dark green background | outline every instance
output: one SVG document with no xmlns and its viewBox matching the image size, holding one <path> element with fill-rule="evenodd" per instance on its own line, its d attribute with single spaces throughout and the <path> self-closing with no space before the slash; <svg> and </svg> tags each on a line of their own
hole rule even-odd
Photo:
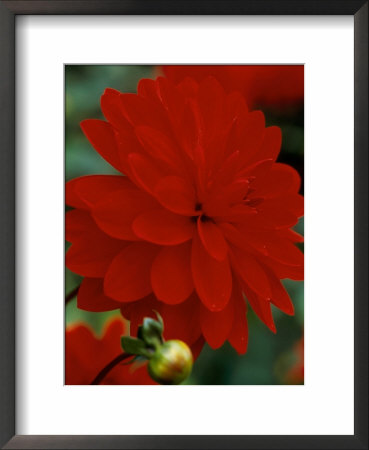
<svg viewBox="0 0 369 450">
<path fill-rule="evenodd" d="M 221 348 L 214 351 L 206 345 L 196 362 L 191 376 L 186 384 L 284 384 L 286 373 L 297 360 L 292 348 L 303 334 L 304 312 L 304 283 L 285 279 L 284 283 L 295 305 L 295 317 L 287 316 L 274 307 L 274 316 L 278 334 L 274 334 L 255 316 L 250 307 L 248 312 L 249 332 L 249 346 L 246 355 L 239 356 L 228 343 Z M 123 92 L 135 92 L 138 81 L 142 78 L 154 78 L 161 72 L 158 68 L 150 66 L 90 65 L 67 65 L 65 69 L 65 81 L 66 109 L 65 126 L 66 160 L 65 167 L 67 180 L 83 175 L 92 174 L 113 174 L 117 172 L 99 156 L 84 136 L 79 126 L 80 121 L 89 118 L 103 118 L 100 108 L 100 97 L 107 86 Z M 281 127 L 283 136 L 282 149 L 279 160 L 295 167 L 303 178 L 304 146 L 303 108 L 277 112 L 262 108 L 268 125 L 277 125 Z M 106 318 L 120 313 L 115 311 L 107 313 L 90 313 L 77 309 L 75 299 L 66 308 L 66 324 L 83 321 L 89 323 L 99 335 Z M 66 269 L 66 294 L 80 283 L 81 278 Z M 303 235 L 303 218 L 295 229 Z"/>
</svg>

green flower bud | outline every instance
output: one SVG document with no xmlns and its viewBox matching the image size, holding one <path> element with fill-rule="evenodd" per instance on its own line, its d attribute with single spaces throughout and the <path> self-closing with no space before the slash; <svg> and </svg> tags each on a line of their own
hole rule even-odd
<svg viewBox="0 0 369 450">
<path fill-rule="evenodd" d="M 192 369 L 193 359 L 190 348 L 183 341 L 177 340 L 171 340 L 167 341 L 159 347 L 149 361 L 148 368 L 149 373 L 153 380 L 154 380 L 161 384 L 179 384 L 187 378 L 190 374 Z"/>
</svg>

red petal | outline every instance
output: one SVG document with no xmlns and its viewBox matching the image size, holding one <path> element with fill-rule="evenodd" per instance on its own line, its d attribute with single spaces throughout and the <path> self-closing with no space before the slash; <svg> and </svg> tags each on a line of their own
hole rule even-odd
<svg viewBox="0 0 369 450">
<path fill-rule="evenodd" d="M 121 249 L 113 244 L 108 247 L 106 242 L 102 240 L 98 241 L 91 241 L 88 239 L 74 243 L 68 250 L 65 257 L 66 266 L 73 272 L 85 277 L 103 277 L 105 274 L 112 260 L 119 251 Z M 100 246 L 105 245 L 105 248 Z"/>
<path fill-rule="evenodd" d="M 66 185 L 66 204 L 84 209 L 89 208 L 111 192 L 121 189 L 135 189 L 135 185 L 126 177 L 122 176 L 106 175 L 91 175 L 87 176 L 83 176 L 69 181 Z"/>
<path fill-rule="evenodd" d="M 86 204 L 75 191 L 75 188 L 78 182 L 78 177 L 67 182 L 65 186 L 65 201 L 66 205 L 76 208 L 84 209 L 88 209 L 87 205 Z"/>
<path fill-rule="evenodd" d="M 192 237 L 195 227 L 194 222 L 188 217 L 177 215 L 165 209 L 155 209 L 142 214 L 135 219 L 133 223 L 133 229 L 137 236 L 145 240 L 156 244 L 167 245 L 173 245 L 180 244 L 187 241 Z"/>
<path fill-rule="evenodd" d="M 227 95 L 226 100 L 226 112 L 228 116 L 231 121 L 237 117 L 244 114 L 248 112 L 248 110 L 247 105 L 246 105 L 244 96 L 238 91 L 234 91 Z"/>
<path fill-rule="evenodd" d="M 243 287 L 247 297 L 247 299 L 251 306 L 254 311 L 257 315 L 268 328 L 274 333 L 276 333 L 276 329 L 273 318 L 271 309 L 271 305 L 269 301 L 257 295 L 251 290 L 250 290 L 247 285 Z"/>
<path fill-rule="evenodd" d="M 142 188 L 151 194 L 153 194 L 156 186 L 165 174 L 161 173 L 161 172 L 150 159 L 141 154 L 135 153 L 130 153 L 128 156 L 128 162 L 132 176 L 135 182 Z"/>
<path fill-rule="evenodd" d="M 250 230 L 256 231 L 263 230 L 277 230 L 285 228 L 289 228 L 297 224 L 298 218 L 295 214 L 286 209 L 282 208 L 274 207 L 274 205 L 265 201 L 258 206 L 258 213 L 254 215 L 245 216 L 245 218 L 239 218 L 238 220 L 242 225 L 244 227 Z"/>
<path fill-rule="evenodd" d="M 196 361 L 196 360 L 199 356 L 204 346 L 205 342 L 204 338 L 201 336 L 200 336 L 197 341 L 192 344 L 191 347 L 191 351 L 193 356 L 193 360 Z"/>
<path fill-rule="evenodd" d="M 151 270 L 151 281 L 153 290 L 158 299 L 169 304 L 175 304 L 180 303 L 188 298 L 194 289 L 191 270 L 191 257 L 190 259 L 191 245 L 186 243 L 178 246 L 164 247 L 159 253 L 153 263 Z"/>
<path fill-rule="evenodd" d="M 147 243 L 131 243 L 119 253 L 112 262 L 105 276 L 104 285 L 105 294 L 114 299 L 120 302 L 125 302 L 134 301 L 144 297 L 151 293 L 150 273 L 152 263 L 158 251 L 158 247 L 152 245 Z"/>
<path fill-rule="evenodd" d="M 101 109 L 106 119 L 117 129 L 126 131 L 130 129 L 130 125 L 124 116 L 123 111 L 121 99 L 122 95 L 119 91 L 110 88 L 106 88 L 101 98 Z"/>
<path fill-rule="evenodd" d="M 166 208 L 175 213 L 192 216 L 199 214 L 200 213 L 195 211 L 196 197 L 194 189 L 182 178 L 174 176 L 168 176 L 159 181 L 155 189 L 155 193 L 158 201 Z"/>
<path fill-rule="evenodd" d="M 188 77 L 184 79 L 176 85 L 176 91 L 180 92 L 182 94 L 187 98 L 195 98 L 197 95 L 199 87 L 197 82 L 192 78 Z"/>
<path fill-rule="evenodd" d="M 279 279 L 290 278 L 290 279 L 299 281 L 304 280 L 304 267 L 303 265 L 299 267 L 293 266 L 289 266 L 282 264 L 276 261 L 269 258 L 264 260 L 264 263 L 268 265 L 272 269 Z"/>
<path fill-rule="evenodd" d="M 105 295 L 103 289 L 103 278 L 84 278 L 79 289 L 77 296 L 77 308 L 87 311 L 96 312 L 112 311 L 111 310 L 119 309 L 121 304 L 113 300 Z"/>
<path fill-rule="evenodd" d="M 192 254 L 192 272 L 196 289 L 200 298 L 206 307 L 212 311 L 220 311 L 226 306 L 230 298 L 232 287 L 232 278 L 228 258 L 220 262 L 211 257 L 202 245 L 200 238 L 196 232 L 193 239 Z"/>
<path fill-rule="evenodd" d="M 96 225 L 86 212 L 85 215 L 72 211 L 73 214 L 68 214 L 68 218 L 66 224 L 67 228 L 67 235 L 69 239 L 73 240 L 73 244 L 66 253 L 66 265 L 70 270 L 83 276 L 92 277 L 100 277 L 104 276 L 107 269 L 113 259 L 126 243 L 112 238 L 104 234 Z"/>
<path fill-rule="evenodd" d="M 89 228 L 95 229 L 96 225 L 88 212 L 83 210 L 75 209 L 67 212 L 65 216 L 65 239 L 69 242 L 73 242 L 80 239 Z"/>
<path fill-rule="evenodd" d="M 233 301 L 230 300 L 224 309 L 219 312 L 211 312 L 205 306 L 201 305 L 200 313 L 201 329 L 206 341 L 207 341 L 211 348 L 216 349 L 221 347 L 231 332 L 234 316 L 234 306 Z"/>
<path fill-rule="evenodd" d="M 280 281 L 271 270 L 268 270 L 268 276 L 269 280 L 272 290 L 272 295 L 271 302 L 277 307 L 285 313 L 289 315 L 294 315 L 294 306 L 287 292 L 284 287 Z"/>
<path fill-rule="evenodd" d="M 222 261 L 226 258 L 228 250 L 228 246 L 225 240 L 222 232 L 216 224 L 209 220 L 204 221 L 200 216 L 197 222 L 198 228 L 198 232 L 203 245 L 209 254 L 211 256 L 217 260 Z"/>
<path fill-rule="evenodd" d="M 155 159 L 161 160 L 175 169 L 181 169 L 181 160 L 179 157 L 179 149 L 175 142 L 167 136 L 159 131 L 150 127 L 144 126 L 135 127 L 135 132 L 138 139 L 147 154 Z"/>
<path fill-rule="evenodd" d="M 263 178 L 259 181 L 258 177 L 253 183 L 251 187 L 255 189 L 255 196 L 261 196 L 265 198 L 274 198 L 284 194 L 297 194 L 300 188 L 301 180 L 297 171 L 289 165 L 279 163 L 275 163 L 270 170 L 267 177 Z"/>
<path fill-rule="evenodd" d="M 247 161 L 248 165 L 252 157 L 259 149 L 263 141 L 265 132 L 265 121 L 264 114 L 260 111 L 254 111 L 247 114 L 240 120 L 238 127 L 238 135 L 237 150 L 239 150 L 241 154 L 240 163 L 241 168 Z"/>
<path fill-rule="evenodd" d="M 199 125 L 198 120 L 198 112 L 194 103 L 195 102 L 190 102 L 185 105 L 181 119 L 180 123 L 175 130 L 177 138 L 183 149 L 185 150 L 186 154 L 192 157 L 194 149 L 199 145 L 200 135 Z"/>
<path fill-rule="evenodd" d="M 113 128 L 109 123 L 101 120 L 93 119 L 89 119 L 81 122 L 81 127 L 84 133 L 92 145 L 99 154 L 110 164 L 119 171 L 121 170 L 121 164 L 119 156 Z"/>
<path fill-rule="evenodd" d="M 272 126 L 265 129 L 264 137 L 260 147 L 258 151 L 255 156 L 249 162 L 255 162 L 259 160 L 267 159 L 271 158 L 274 162 L 276 160 L 281 148 L 282 140 L 282 134 L 280 128 L 276 126 Z"/>
<path fill-rule="evenodd" d="M 221 223 L 228 222 L 235 223 L 239 222 L 248 224 L 250 229 L 254 229 L 255 227 L 260 228 L 260 221 L 255 223 L 254 225 L 255 219 L 258 219 L 257 215 L 257 211 L 253 208 L 249 207 L 245 205 L 240 204 L 218 211 L 220 212 L 216 214 L 212 214 L 212 217 L 216 218 L 217 223 Z"/>
<path fill-rule="evenodd" d="M 128 94 L 121 94 L 122 109 L 126 118 L 132 126 L 146 125 L 162 131 L 167 131 L 168 123 L 164 115 L 162 110 L 157 103 L 137 95 L 128 93 Z"/>
<path fill-rule="evenodd" d="M 99 227 L 104 231 L 115 238 L 129 240 L 139 240 L 133 231 L 132 226 L 133 222 L 142 212 L 156 207 L 157 203 L 152 197 L 134 187 L 134 189 L 128 189 L 116 191 L 111 193 L 93 207 L 92 212 L 93 217 Z"/>
<path fill-rule="evenodd" d="M 270 240 L 270 241 L 266 243 L 266 248 L 268 255 L 279 262 L 286 265 L 297 266 L 302 266 L 304 262 L 304 254 L 292 243 L 289 240 L 283 239 Z"/>
<path fill-rule="evenodd" d="M 233 240 L 232 242 L 248 251 L 252 248 L 259 252 L 263 255 L 273 259 L 283 264 L 293 266 L 302 266 L 304 255 L 289 239 L 277 232 L 263 232 L 259 233 L 246 230 L 248 229 L 243 230 L 242 226 L 239 226 L 231 237 L 239 238 L 239 241 Z"/>
<path fill-rule="evenodd" d="M 137 94 L 145 99 L 150 100 L 155 102 L 158 101 L 158 92 L 157 83 L 155 80 L 149 79 L 140 79 L 140 80 L 137 87 Z"/>
<path fill-rule="evenodd" d="M 300 195 L 296 194 L 292 194 L 288 195 L 284 195 L 278 198 L 274 198 L 266 201 L 268 205 L 269 204 L 275 208 L 284 208 L 294 214 L 298 217 L 302 217 L 304 213 L 304 197 Z"/>
<path fill-rule="evenodd" d="M 216 182 L 223 186 L 230 183 L 234 181 L 237 170 L 239 167 L 240 153 L 237 149 L 227 157 L 223 163 L 219 171 Z"/>
<path fill-rule="evenodd" d="M 248 242 L 247 237 L 250 232 L 248 230 L 244 231 L 240 225 L 236 226 L 230 223 L 222 223 L 218 225 L 221 228 L 224 235 L 228 242 L 232 243 L 236 247 L 240 249 L 245 250 L 250 253 L 253 249 L 252 245 Z"/>
<path fill-rule="evenodd" d="M 248 326 L 246 312 L 247 312 L 246 303 L 241 290 L 238 285 L 233 289 L 231 301 L 233 302 L 234 306 L 234 318 L 232 327 L 229 335 L 228 340 L 234 349 L 240 354 L 245 354 L 247 350 L 248 342 Z"/>
<path fill-rule="evenodd" d="M 228 205 L 238 203 L 242 201 L 246 195 L 248 191 L 249 187 L 249 182 L 244 179 L 238 179 L 227 186 L 223 187 L 220 195 L 223 197 Z"/>
<path fill-rule="evenodd" d="M 262 223 L 265 228 L 275 228 L 273 229 L 289 228 L 297 224 L 298 220 L 296 214 L 292 213 L 286 209 L 279 208 L 271 203 L 265 201 L 260 205 L 258 217 Z M 257 217 L 258 216 L 254 216 L 253 219 Z"/>
<path fill-rule="evenodd" d="M 65 383 L 69 385 L 78 385 L 89 384 L 99 369 L 100 355 L 95 356 L 96 347 L 98 347 L 98 341 L 89 327 L 79 324 L 77 324 L 68 326 L 65 336 Z"/>
<path fill-rule="evenodd" d="M 251 289 L 264 298 L 271 298 L 271 290 L 268 278 L 262 266 L 255 258 L 248 254 L 244 251 L 234 248 L 232 250 L 232 263 L 236 269 L 243 280 L 249 285 Z"/>
<path fill-rule="evenodd" d="M 191 345 L 197 341 L 201 335 L 201 331 L 199 319 L 199 309 L 200 303 L 196 295 L 192 295 L 190 298 L 178 305 L 171 305 L 161 304 L 159 312 L 162 316 L 164 323 L 164 339 L 181 339 L 189 345 Z"/>
<path fill-rule="evenodd" d="M 286 230 L 280 230 L 279 232 L 281 236 L 286 238 L 292 241 L 293 242 L 303 242 L 304 240 L 304 236 L 302 236 L 293 230 L 288 230 L 284 229 Z"/>
<path fill-rule="evenodd" d="M 159 96 L 162 103 L 175 130 L 180 129 L 180 124 L 185 102 L 184 96 L 174 86 L 168 79 L 160 76 L 157 80 L 158 90 Z"/>
<path fill-rule="evenodd" d="M 200 83 L 198 93 L 198 101 L 201 115 L 208 138 L 218 131 L 220 126 L 224 124 L 223 118 L 225 95 L 224 90 L 215 78 L 211 77 L 208 77 Z"/>
<path fill-rule="evenodd" d="M 239 177 L 253 177 L 255 180 L 252 185 L 253 190 L 255 190 L 254 186 L 257 179 L 260 186 L 262 186 L 263 181 L 268 175 L 270 171 L 274 164 L 272 159 L 265 159 L 263 160 L 259 160 L 251 165 L 247 164 L 247 166 L 242 169 L 237 175 Z"/>
<path fill-rule="evenodd" d="M 132 126 L 150 123 L 152 118 L 150 112 L 149 103 L 143 98 L 135 94 L 131 93 L 126 93 L 121 96 L 122 109 L 125 116 Z"/>
<path fill-rule="evenodd" d="M 131 178 L 134 183 L 135 179 L 133 176 L 129 162 L 129 155 L 133 153 L 140 154 L 143 150 L 134 132 L 132 127 L 129 131 L 124 130 L 116 131 L 115 134 L 115 138 L 118 152 L 121 162 L 121 170 L 123 173 Z"/>
</svg>

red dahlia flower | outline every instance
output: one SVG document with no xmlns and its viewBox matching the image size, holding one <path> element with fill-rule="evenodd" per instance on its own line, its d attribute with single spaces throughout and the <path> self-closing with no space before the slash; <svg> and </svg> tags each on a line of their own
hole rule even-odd
<svg viewBox="0 0 369 450">
<path fill-rule="evenodd" d="M 166 76 L 177 83 L 189 75 L 199 81 L 203 80 L 206 76 L 213 76 L 219 80 L 228 93 L 238 89 L 244 94 L 247 104 L 252 109 L 261 105 L 270 108 L 284 108 L 302 104 L 304 97 L 304 69 L 303 65 L 239 65 L 235 66 L 227 65 L 218 65 L 214 66 L 208 65 L 179 65 L 175 66 L 163 66 L 163 70 Z"/>
<path fill-rule="evenodd" d="M 276 331 L 270 307 L 272 303 L 287 314 L 293 314 L 293 304 L 280 282 L 281 278 L 303 279 L 303 255 L 294 244 L 302 238 L 291 229 L 303 213 L 303 198 L 299 195 L 300 177 L 292 167 L 275 162 L 281 146 L 281 133 L 278 127 L 266 127 L 261 111 L 249 112 L 242 95 L 236 91 L 228 95 L 214 78 L 207 78 L 199 84 L 194 79 L 187 79 L 176 86 L 164 78 L 140 80 L 137 94 L 123 94 L 108 88 L 101 98 L 101 107 L 106 120 L 85 120 L 80 126 L 95 149 L 112 165 L 125 176 L 86 176 L 69 181 L 66 190 L 66 203 L 75 208 L 66 215 L 66 238 L 73 243 L 66 256 L 66 263 L 69 269 L 85 277 L 78 294 L 78 307 L 89 311 L 102 311 L 120 308 L 124 316 L 131 321 L 131 334 L 135 333 L 143 317 L 158 311 L 164 319 L 164 338 L 182 340 L 192 346 L 195 358 L 205 339 L 213 349 L 227 341 L 241 354 L 247 349 L 247 328 L 245 294 L 249 303 L 259 317 L 271 330 Z"/>
<path fill-rule="evenodd" d="M 87 385 L 91 383 L 103 368 L 115 358 L 122 353 L 120 342 L 120 337 L 125 333 L 125 329 L 123 319 L 115 318 L 109 321 L 106 325 L 101 338 L 96 337 L 92 330 L 85 324 L 72 325 L 67 328 L 66 333 L 65 364 L 66 364 L 65 375 L 65 384 L 70 385 Z M 118 385 L 139 385 L 156 384 L 149 376 L 146 367 L 136 367 L 133 365 L 120 364 L 115 367 L 106 375 L 101 384 Z"/>
</svg>

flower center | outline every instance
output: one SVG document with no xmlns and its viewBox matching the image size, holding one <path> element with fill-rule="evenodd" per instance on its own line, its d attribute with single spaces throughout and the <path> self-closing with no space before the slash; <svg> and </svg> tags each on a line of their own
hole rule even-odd
<svg viewBox="0 0 369 450">
<path fill-rule="evenodd" d="M 203 213 L 202 209 L 203 205 L 202 204 L 198 202 L 195 206 L 195 211 L 201 211 L 201 213 L 200 215 L 192 216 L 191 219 L 193 222 L 197 222 L 197 221 L 200 216 L 200 219 L 202 222 L 206 222 L 213 221 L 213 219 L 205 214 Z"/>
<path fill-rule="evenodd" d="M 212 221 L 212 219 L 204 214 L 203 213 L 200 217 L 201 222 L 205 222 L 203 223 L 207 222 Z"/>
</svg>

